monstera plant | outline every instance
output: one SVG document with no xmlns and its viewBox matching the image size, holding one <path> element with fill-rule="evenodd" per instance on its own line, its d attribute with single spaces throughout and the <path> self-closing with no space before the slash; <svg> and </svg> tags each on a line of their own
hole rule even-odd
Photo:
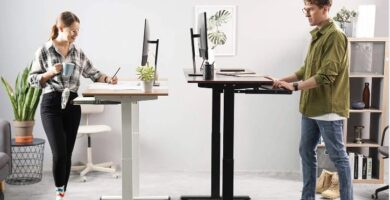
<svg viewBox="0 0 390 200">
<path fill-rule="evenodd" d="M 229 22 L 231 18 L 231 14 L 229 11 L 225 10 L 219 10 L 213 15 L 208 19 L 208 38 L 213 45 L 210 49 L 215 49 L 217 46 L 226 44 L 227 38 L 226 34 L 219 29 L 220 27 Z"/>
<path fill-rule="evenodd" d="M 4 88 L 8 96 L 11 103 L 14 115 L 13 127 L 14 127 L 13 131 L 15 134 L 15 138 L 16 142 L 20 142 L 24 143 L 33 141 L 32 131 L 33 129 L 35 112 L 39 102 L 42 91 L 41 89 L 32 87 L 29 84 L 28 79 L 31 68 L 31 64 L 27 67 L 20 73 L 18 75 L 15 82 L 15 88 L 13 88 L 5 78 L 1 75 L 1 81 Z"/>
</svg>

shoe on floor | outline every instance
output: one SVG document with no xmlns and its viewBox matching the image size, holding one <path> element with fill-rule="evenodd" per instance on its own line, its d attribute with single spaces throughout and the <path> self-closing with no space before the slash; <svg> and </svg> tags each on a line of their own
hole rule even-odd
<svg viewBox="0 0 390 200">
<path fill-rule="evenodd" d="M 325 198 L 332 199 L 336 199 L 340 197 L 339 179 L 338 174 L 336 173 L 332 175 L 331 184 L 331 185 L 328 189 L 321 193 L 321 196 Z"/>
<path fill-rule="evenodd" d="M 328 189 L 331 185 L 331 183 L 332 175 L 335 173 L 325 170 L 323 170 L 320 176 L 317 180 L 316 187 L 316 191 L 317 193 L 321 193 Z"/>
</svg>

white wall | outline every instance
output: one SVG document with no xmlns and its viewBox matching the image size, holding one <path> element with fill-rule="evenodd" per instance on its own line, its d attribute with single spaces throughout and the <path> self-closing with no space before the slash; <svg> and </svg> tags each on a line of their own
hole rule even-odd
<svg viewBox="0 0 390 200">
<path fill-rule="evenodd" d="M 160 38 L 159 63 L 160 77 L 168 77 L 170 89 L 168 97 L 162 97 L 157 101 L 145 102 L 140 104 L 141 154 L 141 170 L 150 171 L 177 170 L 191 170 L 202 171 L 210 169 L 211 90 L 198 88 L 185 82 L 182 69 L 191 67 L 191 55 L 189 29 L 194 24 L 194 5 L 219 5 L 221 1 L 191 0 L 148 0 L 140 1 L 118 0 L 87 0 L 81 1 L 35 0 L 1 0 L 0 5 L 0 74 L 11 80 L 32 60 L 35 50 L 48 39 L 51 27 L 60 11 L 69 10 L 77 14 L 81 20 L 81 33 L 77 41 L 97 67 L 108 74 L 113 73 L 117 66 L 122 66 L 119 77 L 134 77 L 135 68 L 140 62 L 144 17 L 149 19 L 153 38 Z M 303 0 L 249 0 L 245 1 L 227 0 L 222 5 L 237 5 L 237 36 L 236 55 L 231 57 L 216 57 L 218 65 L 250 68 L 261 73 L 279 77 L 293 73 L 302 63 L 309 35 L 310 28 L 301 10 L 303 4 Z M 235 169 L 251 171 L 299 171 L 299 163 L 298 147 L 300 124 L 300 115 L 298 111 L 298 93 L 288 96 L 266 95 L 237 95 L 235 114 Z M 95 161 L 112 160 L 116 163 L 120 163 L 121 118 L 119 106 L 107 106 L 105 113 L 92 118 L 97 123 L 106 123 L 113 127 L 112 135 L 101 135 L 93 138 Z M 332 15 L 343 6 L 356 9 L 359 4 L 377 4 L 376 36 L 388 36 L 388 0 L 337 0 L 331 11 Z M 12 121 L 13 115 L 6 94 L 0 89 L 0 117 Z M 78 140 L 74 153 L 74 161 L 85 159 L 85 139 Z M 38 109 L 36 117 L 35 137 L 45 138 Z M 45 170 L 51 169 L 51 151 L 46 144 L 45 157 Z M 89 80 L 83 79 L 79 93 L 89 84 Z"/>
</svg>

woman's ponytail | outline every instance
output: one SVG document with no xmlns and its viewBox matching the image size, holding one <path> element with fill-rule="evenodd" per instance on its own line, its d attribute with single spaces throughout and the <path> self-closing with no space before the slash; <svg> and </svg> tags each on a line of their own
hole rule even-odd
<svg viewBox="0 0 390 200">
<path fill-rule="evenodd" d="M 51 40 L 53 40 L 57 38 L 59 30 L 58 29 L 57 25 L 55 23 L 52 27 L 51 36 Z"/>
</svg>

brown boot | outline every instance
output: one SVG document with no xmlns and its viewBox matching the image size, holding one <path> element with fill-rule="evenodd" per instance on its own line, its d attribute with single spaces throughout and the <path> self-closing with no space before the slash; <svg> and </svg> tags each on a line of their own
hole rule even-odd
<svg viewBox="0 0 390 200">
<path fill-rule="evenodd" d="M 331 186 L 325 191 L 320 194 L 325 198 L 332 199 L 336 199 L 340 197 L 339 184 L 339 178 L 337 173 L 336 173 L 332 175 L 331 184 Z"/>
<path fill-rule="evenodd" d="M 323 170 L 320 176 L 317 180 L 316 187 L 316 191 L 317 193 L 321 193 L 328 189 L 330 187 L 331 183 L 331 181 L 333 173 L 329 171 L 325 170 Z"/>
</svg>

